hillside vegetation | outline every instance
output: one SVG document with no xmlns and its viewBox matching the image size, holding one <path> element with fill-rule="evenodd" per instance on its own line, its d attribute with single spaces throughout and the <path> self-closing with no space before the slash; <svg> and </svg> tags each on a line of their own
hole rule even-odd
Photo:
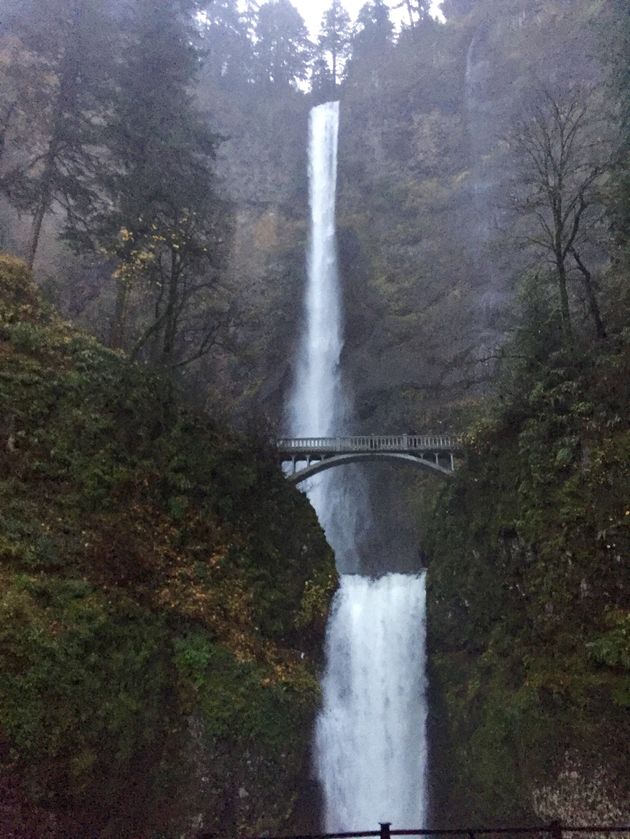
<svg viewBox="0 0 630 839">
<path fill-rule="evenodd" d="M 469 823 L 561 818 L 565 823 L 627 823 L 630 801 L 624 744 L 630 742 L 630 470 L 630 350 L 622 335 L 601 349 L 559 349 L 550 353 L 549 334 L 539 331 L 538 350 L 515 370 L 512 362 L 490 414 L 468 436 L 467 459 L 453 481 L 441 491 L 431 511 L 427 550 L 430 556 L 429 611 L 436 809 L 444 818 Z"/>
<path fill-rule="evenodd" d="M 228 833 L 245 824 L 252 832 L 285 827 L 307 766 L 308 730 L 320 696 L 314 672 L 330 595 L 337 582 L 332 557 L 309 503 L 286 483 L 265 445 L 226 433 L 181 404 L 168 383 L 67 325 L 41 303 L 23 264 L 8 256 L 0 256 L 0 670 L 0 835 L 5 836 L 187 836 L 202 828 Z"/>
</svg>

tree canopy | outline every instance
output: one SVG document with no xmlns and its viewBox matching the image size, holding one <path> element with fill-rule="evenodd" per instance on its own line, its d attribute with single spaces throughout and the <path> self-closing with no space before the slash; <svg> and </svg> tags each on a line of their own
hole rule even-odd
<svg viewBox="0 0 630 839">
<path fill-rule="evenodd" d="M 295 87 L 299 83 L 307 78 L 309 61 L 312 53 L 312 47 L 305 24 L 301 16 L 289 0 L 273 0 L 260 7 L 255 26 L 255 52 L 257 77 L 265 83 L 277 88 Z"/>
</svg>

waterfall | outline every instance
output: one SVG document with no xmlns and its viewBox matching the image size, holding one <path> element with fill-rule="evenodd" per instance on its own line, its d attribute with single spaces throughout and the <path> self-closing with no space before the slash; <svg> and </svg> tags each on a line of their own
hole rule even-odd
<svg viewBox="0 0 630 839">
<path fill-rule="evenodd" d="M 326 829 L 331 832 L 374 828 L 379 821 L 389 821 L 399 827 L 423 827 L 426 796 L 425 606 L 424 576 L 389 574 L 374 580 L 351 572 L 361 571 L 356 538 L 369 511 L 359 472 L 347 467 L 322 474 L 306 490 L 336 555 L 341 582 L 332 607 L 327 635 L 326 670 L 323 680 L 323 706 L 316 728 L 315 754 L 317 775 L 324 794 Z M 311 220 L 303 337 L 295 371 L 295 386 L 288 405 L 288 431 L 293 436 L 329 436 L 351 432 L 352 403 L 342 381 L 343 317 L 337 258 L 335 219 L 339 102 L 320 105 L 311 111 L 309 126 L 309 191 Z"/>
<path fill-rule="evenodd" d="M 491 36 L 493 23 L 485 18 L 478 26 L 469 45 L 466 61 L 464 109 L 469 146 L 471 181 L 471 195 L 470 216 L 467 221 L 478 291 L 476 296 L 479 309 L 479 323 L 485 328 L 478 344 L 478 351 L 481 357 L 492 355 L 502 330 L 501 315 L 509 306 L 505 268 L 500 260 L 503 249 L 497 245 L 502 219 L 501 204 L 506 188 L 499 140 L 505 128 L 504 119 L 509 105 L 494 91 Z"/>
<path fill-rule="evenodd" d="M 376 580 L 354 575 L 343 576 L 330 619 L 327 643 L 327 670 L 323 682 L 324 706 L 316 730 L 316 756 L 326 804 L 326 830 L 330 832 L 372 829 L 380 822 L 388 821 L 398 828 L 424 827 L 427 753 L 425 729 L 426 723 L 424 629 L 425 594 L 424 577 L 390 574 Z"/>
<path fill-rule="evenodd" d="M 295 388 L 290 406 L 290 424 L 292 433 L 296 436 L 317 435 L 326 436 L 333 434 L 345 422 L 346 406 L 339 373 L 340 356 L 343 345 L 343 330 L 336 249 L 335 210 L 339 113 L 339 102 L 325 104 L 313 109 L 310 116 L 309 157 L 309 177 L 311 221 L 306 298 L 306 323 L 297 372 Z"/>
<path fill-rule="evenodd" d="M 488 33 L 488 24 L 484 20 L 476 30 L 468 48 L 465 73 L 465 92 L 464 107 L 471 161 L 473 212 L 471 220 L 472 246 L 477 262 L 477 272 L 483 283 L 485 292 L 494 288 L 494 261 L 489 254 L 495 221 L 494 216 L 496 202 L 493 195 L 495 174 L 488 161 L 492 147 L 492 120 L 486 111 L 487 105 L 483 96 L 486 76 L 488 72 L 488 62 L 482 58 L 483 49 Z"/>
</svg>

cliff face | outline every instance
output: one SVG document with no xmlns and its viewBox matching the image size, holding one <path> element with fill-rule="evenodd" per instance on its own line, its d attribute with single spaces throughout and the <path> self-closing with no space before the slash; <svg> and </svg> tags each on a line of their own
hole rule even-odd
<svg viewBox="0 0 630 839">
<path fill-rule="evenodd" d="M 510 128 L 529 103 L 537 86 L 562 91 L 567 79 L 580 80 L 586 89 L 601 73 L 592 57 L 599 3 L 476 3 L 474 12 L 443 26 L 429 24 L 403 36 L 390 55 L 369 77 L 351 78 L 343 94 L 344 123 L 341 148 L 340 222 L 348 288 L 349 337 L 347 351 L 348 374 L 355 384 L 365 430 L 393 429 L 437 413 L 482 390 L 493 368 L 488 359 L 503 340 L 510 321 L 514 284 L 521 269 L 531 263 L 510 210 L 510 196 L 514 191 L 514 162 L 507 142 Z"/>
<path fill-rule="evenodd" d="M 223 138 L 217 161 L 217 171 L 225 196 L 233 208 L 233 222 L 229 256 L 223 279 L 231 302 L 228 331 L 221 334 L 220 346 L 193 371 L 197 389 L 210 397 L 205 404 L 212 412 L 224 410 L 231 421 L 241 425 L 249 414 L 265 415 L 277 423 L 282 411 L 283 397 L 291 382 L 290 358 L 299 333 L 304 282 L 308 208 L 307 143 L 309 105 L 306 96 L 292 91 L 254 90 L 207 76 L 201 78 L 197 97 Z"/>
<path fill-rule="evenodd" d="M 470 434 L 467 461 L 433 507 L 427 546 L 430 557 L 428 580 L 430 670 L 435 820 L 461 823 L 560 818 L 566 823 L 625 822 L 630 814 L 627 756 L 619 744 L 629 739 L 630 667 L 628 626 L 630 531 L 630 513 L 627 508 L 629 437 L 627 418 L 628 347 L 622 343 L 591 354 L 559 352 L 518 379 L 518 392 L 506 393 L 494 416 Z"/>
<path fill-rule="evenodd" d="M 309 774 L 309 731 L 320 697 L 316 677 L 328 602 L 337 580 L 331 555 L 308 502 L 288 486 L 265 446 L 228 433 L 181 405 L 167 384 L 68 326 L 42 306 L 21 262 L 0 257 L 0 571 L 3 591 L 0 600 L 0 833 L 6 836 L 195 835 L 201 828 L 224 835 L 298 827 L 291 815 Z"/>
<path fill-rule="evenodd" d="M 339 249 L 347 328 L 342 365 L 348 387 L 355 393 L 357 434 L 466 427 L 470 405 L 490 388 L 497 349 L 511 325 L 514 287 L 520 271 L 532 265 L 509 209 L 514 164 L 506 139 L 511 125 L 530 100 L 533 88 L 540 83 L 561 89 L 568 79 L 581 79 L 587 87 L 601 72 L 592 54 L 601 2 L 568 3 L 558 0 L 543 4 L 486 0 L 444 26 L 428 24 L 404 35 L 387 54 L 355 67 L 341 89 L 341 124 L 338 196 Z M 219 162 L 226 189 L 235 203 L 237 220 L 229 272 L 238 310 L 230 342 L 204 363 L 197 379 L 200 389 L 210 380 L 213 403 L 220 402 L 233 417 L 261 411 L 280 425 L 301 328 L 308 204 L 306 162 L 308 98 L 297 94 L 263 92 L 258 101 L 206 78 L 199 94 L 214 114 L 224 139 Z M 418 496 L 416 477 L 400 470 L 371 468 L 363 473 L 375 503 L 362 546 L 370 569 L 417 567 L 422 531 L 406 498 Z"/>
</svg>

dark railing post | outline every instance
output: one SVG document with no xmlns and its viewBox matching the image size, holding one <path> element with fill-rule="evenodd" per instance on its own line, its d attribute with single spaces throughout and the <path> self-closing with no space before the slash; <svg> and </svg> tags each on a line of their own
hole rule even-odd
<svg viewBox="0 0 630 839">
<path fill-rule="evenodd" d="M 391 835 L 390 831 L 391 827 L 391 823 L 380 823 L 380 839 L 391 839 Z"/>
<path fill-rule="evenodd" d="M 550 834 L 551 839 L 563 839 L 562 832 L 562 826 L 560 820 L 553 820 L 550 824 L 548 829 Z"/>
</svg>

